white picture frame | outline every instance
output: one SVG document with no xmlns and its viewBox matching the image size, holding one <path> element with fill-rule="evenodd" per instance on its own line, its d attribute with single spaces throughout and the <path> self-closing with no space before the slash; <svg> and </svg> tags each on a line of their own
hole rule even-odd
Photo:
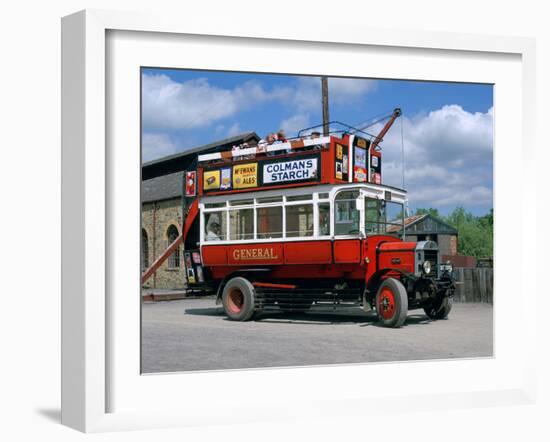
<svg viewBox="0 0 550 442">
<path fill-rule="evenodd" d="M 154 376 L 141 376 L 134 370 L 135 350 L 129 357 L 116 349 L 121 309 L 113 294 L 119 281 L 113 282 L 112 265 L 123 249 L 112 246 L 118 241 L 114 187 L 120 193 L 118 167 L 128 151 L 110 152 L 108 143 L 117 143 L 119 134 L 108 133 L 105 122 L 114 116 L 108 106 L 109 82 L 117 79 L 105 74 L 117 51 L 109 52 L 108 33 L 140 35 L 142 39 L 166 37 L 172 45 L 187 36 L 225 38 L 253 46 L 267 44 L 275 48 L 281 45 L 317 45 L 327 51 L 367 48 L 384 56 L 384 51 L 398 51 L 403 58 L 408 51 L 424 51 L 435 59 L 450 54 L 469 56 L 481 65 L 481 71 L 462 78 L 483 77 L 483 57 L 501 56 L 520 69 L 521 91 L 514 99 L 520 109 L 504 109 L 495 127 L 495 145 L 504 150 L 509 146 L 499 123 L 506 120 L 506 110 L 513 116 L 520 116 L 521 124 L 511 130 L 518 151 L 496 163 L 496 180 L 519 156 L 525 165 L 534 154 L 535 48 L 533 39 L 458 34 L 387 30 L 348 25 L 335 33 L 328 27 L 284 24 L 273 28 L 251 23 L 245 28 L 232 28 L 231 23 L 209 18 L 183 22 L 178 17 L 158 16 L 153 14 L 87 10 L 65 17 L 62 22 L 62 322 L 62 423 L 84 432 L 199 425 L 253 422 L 269 420 L 362 415 L 384 412 L 405 412 L 413 406 L 425 410 L 450 409 L 508 404 L 535 404 L 536 378 L 535 342 L 536 322 L 525 324 L 510 341 L 500 338 L 498 327 L 511 316 L 512 306 L 496 293 L 495 324 L 497 346 L 494 358 L 480 362 L 476 360 L 383 364 L 356 364 L 341 366 L 263 370 L 239 370 L 228 372 Z M 323 398 L 304 387 L 309 396 L 303 400 L 289 392 L 290 404 L 274 390 L 268 403 L 258 392 L 231 405 L 242 418 L 230 419 L 211 405 L 207 390 L 219 388 L 227 378 L 262 383 L 268 375 L 292 383 L 294 379 L 338 375 L 350 381 L 353 392 L 328 388 Z M 510 376 L 496 377 L 491 384 L 457 379 L 456 391 L 410 389 L 403 394 L 397 388 L 386 391 L 365 389 L 365 374 L 383 370 L 396 377 L 405 370 L 411 372 L 436 371 L 438 366 L 451 373 L 471 373 L 477 366 L 488 372 L 497 366 Z M 528 256 L 535 256 L 534 243 L 520 240 L 528 235 L 528 220 L 536 218 L 536 194 L 535 177 L 525 175 L 521 186 L 513 183 L 496 185 L 496 224 L 506 209 L 497 199 L 506 192 L 522 200 L 523 208 L 518 236 L 521 276 L 528 273 Z M 138 382 L 145 398 L 158 394 L 149 410 L 144 403 L 135 408 L 113 405 L 111 393 L 126 381 L 121 373 Z M 495 289 L 506 290 L 501 279 L 507 270 L 505 238 L 495 230 Z M 180 407 L 166 393 L 167 389 L 178 391 L 176 384 L 190 380 L 205 390 L 189 388 Z M 137 386 L 129 382 L 117 393 L 120 404 L 133 402 L 129 389 Z M 126 270 L 139 276 L 138 253 Z M 509 356 L 520 340 L 524 345 L 515 362 Z M 534 280 L 526 278 L 522 290 L 535 292 Z M 139 318 L 129 314 L 132 334 Z M 130 187 L 134 185 L 135 171 L 129 174 Z M 515 315 L 525 315 L 520 302 Z M 134 199 L 130 198 L 127 206 L 136 210 Z M 187 407 L 185 401 L 194 401 L 194 407 Z M 499 113 L 498 92 L 495 104 Z"/>
</svg>

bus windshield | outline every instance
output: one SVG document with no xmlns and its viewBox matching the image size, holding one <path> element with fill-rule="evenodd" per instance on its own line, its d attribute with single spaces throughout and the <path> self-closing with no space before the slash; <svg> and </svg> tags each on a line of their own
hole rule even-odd
<svg viewBox="0 0 550 442">
<path fill-rule="evenodd" d="M 365 231 L 367 235 L 382 234 L 388 234 L 401 235 L 403 231 L 404 213 L 403 204 L 391 201 L 365 197 Z"/>
</svg>

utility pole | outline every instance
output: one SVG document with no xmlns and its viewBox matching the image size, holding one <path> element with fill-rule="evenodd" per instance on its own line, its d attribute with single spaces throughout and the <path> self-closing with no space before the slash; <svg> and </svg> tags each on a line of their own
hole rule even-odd
<svg viewBox="0 0 550 442">
<path fill-rule="evenodd" d="M 321 79 L 322 97 L 323 119 L 323 135 L 326 136 L 329 134 L 329 112 L 328 89 L 328 79 L 326 76 L 322 76 Z"/>
</svg>

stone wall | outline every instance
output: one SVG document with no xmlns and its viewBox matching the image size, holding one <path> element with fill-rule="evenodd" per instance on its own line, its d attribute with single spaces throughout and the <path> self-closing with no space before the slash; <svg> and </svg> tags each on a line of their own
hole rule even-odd
<svg viewBox="0 0 550 442">
<path fill-rule="evenodd" d="M 176 198 L 174 199 L 142 204 L 142 236 L 145 230 L 147 241 L 142 237 L 142 268 L 152 264 L 155 259 L 166 249 L 170 242 L 168 236 L 169 227 L 172 225 L 176 227 L 178 233 L 181 233 L 182 219 L 181 199 Z M 166 260 L 157 271 L 144 285 L 145 288 L 166 289 L 182 289 L 185 285 L 185 277 L 183 255 L 182 251 L 184 247 L 180 246 L 179 250 L 176 251 L 176 256 Z M 148 250 L 146 262 L 143 262 L 143 250 Z"/>
</svg>

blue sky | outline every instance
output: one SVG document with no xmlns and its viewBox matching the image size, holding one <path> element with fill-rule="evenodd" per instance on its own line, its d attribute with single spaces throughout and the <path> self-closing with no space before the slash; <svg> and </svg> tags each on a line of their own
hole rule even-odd
<svg viewBox="0 0 550 442">
<path fill-rule="evenodd" d="M 493 85 L 392 80 L 332 78 L 329 82 L 330 118 L 355 126 L 371 121 L 372 117 L 389 112 L 396 107 L 402 107 L 403 116 L 392 128 L 383 141 L 383 179 L 386 184 L 402 186 L 401 123 L 405 156 L 405 186 L 409 192 L 410 208 L 435 207 L 445 214 L 460 205 L 476 214 L 484 214 L 492 207 Z M 143 68 L 142 73 L 142 96 L 143 160 L 148 161 L 248 131 L 254 131 L 261 136 L 283 127 L 291 137 L 300 129 L 321 123 L 320 77 Z M 370 133 L 378 133 L 381 124 L 369 128 Z"/>
</svg>

